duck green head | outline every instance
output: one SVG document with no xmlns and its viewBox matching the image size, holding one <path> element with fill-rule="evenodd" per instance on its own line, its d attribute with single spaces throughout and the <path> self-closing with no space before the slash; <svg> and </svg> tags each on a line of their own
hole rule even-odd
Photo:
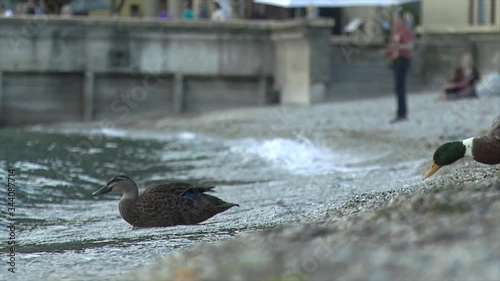
<svg viewBox="0 0 500 281">
<path fill-rule="evenodd" d="M 433 158 L 433 162 L 430 169 L 428 170 L 423 179 L 430 177 L 432 175 L 442 167 L 451 164 L 465 156 L 467 149 L 462 140 L 457 142 L 449 142 L 442 145 L 435 151 Z"/>
<path fill-rule="evenodd" d="M 133 180 L 126 176 L 122 175 L 114 177 L 108 181 L 106 185 L 93 193 L 93 196 L 104 194 L 111 192 L 115 192 L 124 194 L 129 192 L 133 192 L 135 188 L 136 193 L 137 191 L 137 187 L 134 182 Z"/>
</svg>

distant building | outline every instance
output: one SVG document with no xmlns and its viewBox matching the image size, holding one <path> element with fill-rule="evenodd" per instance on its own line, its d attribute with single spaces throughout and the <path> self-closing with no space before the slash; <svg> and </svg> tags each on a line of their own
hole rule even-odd
<svg viewBox="0 0 500 281">
<path fill-rule="evenodd" d="M 456 0 L 450 1 L 422 0 L 422 26 L 426 27 L 433 26 L 455 26 L 478 25 L 500 25 L 500 0 Z"/>
</svg>

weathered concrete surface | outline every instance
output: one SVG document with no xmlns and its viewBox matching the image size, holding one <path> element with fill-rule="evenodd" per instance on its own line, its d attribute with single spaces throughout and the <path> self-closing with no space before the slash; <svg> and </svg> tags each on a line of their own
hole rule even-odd
<svg viewBox="0 0 500 281">
<path fill-rule="evenodd" d="M 243 235 L 239 238 L 212 246 L 202 246 L 170 256 L 153 266 L 145 268 L 121 280 L 132 280 L 139 277 L 143 280 L 456 280 L 500 280 L 500 221 L 498 217 L 500 210 L 500 170 L 496 168 L 457 172 L 445 180 L 403 190 L 361 194 L 330 212 L 325 220 L 314 224 L 299 224 L 280 227 L 256 233 Z"/>
<path fill-rule="evenodd" d="M 278 102 L 294 104 L 307 104 L 324 100 L 329 87 L 330 57 L 329 30 L 334 23 L 328 20 L 306 21 L 241 21 L 219 23 L 209 22 L 186 22 L 100 18 L 14 17 L 0 19 L 0 71 L 3 77 L 0 87 L 4 97 L 2 106 L 4 115 L 0 116 L 0 121 L 7 125 L 18 125 L 33 122 L 48 122 L 68 120 L 122 119 L 124 110 L 116 110 L 118 102 L 127 107 L 128 117 L 140 114 L 166 114 L 184 112 L 201 112 L 225 108 L 261 105 Z M 25 101 L 27 107 L 35 107 L 40 100 L 53 103 L 54 88 L 60 92 L 71 106 L 61 107 L 58 114 L 45 110 L 40 110 L 46 117 L 41 119 L 32 111 L 23 112 L 23 118 L 14 118 L 4 114 L 22 110 L 13 100 L 14 95 L 35 95 L 33 99 Z M 37 87 L 40 83 L 52 85 L 50 90 L 45 86 L 32 93 L 25 87 Z M 323 46 L 319 57 L 311 46 Z M 19 85 L 20 80 L 27 81 L 27 85 Z M 62 115 L 70 117 L 61 120 Z M 37 80 L 29 79 L 35 75 Z M 71 82 L 66 78 L 72 76 Z"/>
<path fill-rule="evenodd" d="M 310 55 L 310 47 L 308 42 L 302 38 L 297 37 L 292 35 L 293 36 L 283 36 L 280 40 L 276 47 L 278 51 L 276 59 L 284 63 L 278 64 L 277 72 L 279 77 L 277 82 L 278 88 L 282 88 L 284 92 L 290 94 L 281 95 L 281 100 L 283 104 L 309 104 L 312 102 L 311 95 L 306 94 L 310 89 L 310 77 L 306 74 L 310 72 L 310 66 L 307 62 Z"/>
<path fill-rule="evenodd" d="M 3 74 L 3 98 L 0 105 L 2 107 L 0 120 L 0 124 L 19 125 L 35 120 L 39 123 L 43 123 L 58 122 L 62 120 L 71 121 L 78 121 L 82 119 L 83 109 L 81 105 L 81 100 L 74 97 L 81 97 L 82 86 L 82 75 L 75 73 L 50 74 L 36 73 L 23 73 L 7 72 Z"/>
</svg>

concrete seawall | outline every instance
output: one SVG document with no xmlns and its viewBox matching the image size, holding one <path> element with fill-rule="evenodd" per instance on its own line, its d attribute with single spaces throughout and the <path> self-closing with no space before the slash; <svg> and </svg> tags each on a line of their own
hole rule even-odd
<svg viewBox="0 0 500 281">
<path fill-rule="evenodd" d="M 331 48 L 328 38 L 333 22 L 328 20 L 308 21 L 243 21 L 222 23 L 202 22 L 190 22 L 97 18 L 67 18 L 53 17 L 33 18 L 0 18 L 0 121 L 2 125 L 17 125 L 63 121 L 85 121 L 106 119 L 126 119 L 135 115 L 160 114 L 164 115 L 185 112 L 199 112 L 243 106 L 253 106 L 279 102 L 286 104 L 308 104 L 324 100 L 329 92 Z M 317 55 L 311 46 L 322 46 L 321 55 Z"/>
<path fill-rule="evenodd" d="M 203 112 L 221 109 L 264 105 L 273 103 L 306 105 L 327 100 L 355 99 L 385 95 L 393 92 L 393 73 L 383 55 L 384 42 L 362 35 L 358 37 L 331 37 L 330 32 L 333 22 L 327 20 L 305 21 L 242 21 L 219 23 L 97 18 L 22 17 L 18 18 L 0 18 L 0 125 L 8 126 L 65 121 L 84 121 L 108 119 L 124 119 L 136 116 L 175 114 L 185 112 Z M 473 53 L 481 74 L 500 69 L 492 60 L 500 45 L 500 30 L 496 27 L 486 26 L 455 29 L 441 26 L 419 29 L 408 85 L 410 91 L 433 89 L 437 91 L 459 61 L 461 54 L 467 51 Z"/>
</svg>

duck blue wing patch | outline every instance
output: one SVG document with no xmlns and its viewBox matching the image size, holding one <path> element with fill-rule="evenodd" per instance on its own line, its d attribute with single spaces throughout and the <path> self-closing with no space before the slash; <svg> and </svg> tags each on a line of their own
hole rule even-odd
<svg viewBox="0 0 500 281">
<path fill-rule="evenodd" d="M 181 194 L 181 197 L 186 198 L 193 199 L 191 200 L 196 200 L 200 195 L 200 193 L 192 190 L 187 190 Z"/>
</svg>

